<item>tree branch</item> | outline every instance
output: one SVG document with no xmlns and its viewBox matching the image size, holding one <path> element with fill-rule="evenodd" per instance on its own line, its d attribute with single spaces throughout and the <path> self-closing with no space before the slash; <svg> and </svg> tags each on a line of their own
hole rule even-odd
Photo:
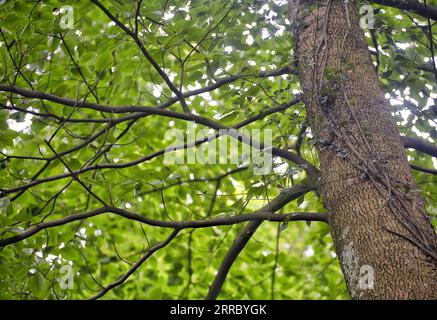
<svg viewBox="0 0 437 320">
<path fill-rule="evenodd" d="M 210 227 L 231 225 L 251 221 L 266 220 L 274 222 L 291 221 L 319 221 L 328 223 L 327 214 L 306 212 L 296 213 L 276 214 L 272 211 L 269 211 L 265 208 L 250 214 L 243 214 L 232 216 L 223 216 L 215 218 L 200 220 L 176 221 L 159 220 L 150 218 L 140 214 L 109 206 L 99 208 L 91 211 L 70 215 L 60 219 L 39 223 L 32 227 L 27 229 L 18 235 L 0 240 L 0 248 L 11 244 L 19 242 L 32 236 L 44 230 L 68 224 L 69 223 L 93 217 L 107 213 L 112 213 L 130 220 L 137 221 L 148 225 L 157 227 L 178 229 L 180 230 L 190 228 L 206 228 Z"/>
<path fill-rule="evenodd" d="M 274 147 L 267 146 L 258 142 L 256 143 L 249 137 L 240 134 L 235 130 L 230 130 L 240 128 L 248 124 L 261 119 L 273 113 L 281 111 L 299 102 L 299 97 L 290 102 L 275 108 L 273 108 L 241 122 L 231 127 L 225 126 L 216 121 L 194 115 L 177 112 L 176 113 L 188 118 L 202 118 L 205 126 L 212 128 L 216 130 L 221 130 L 230 136 L 240 140 L 244 143 L 248 144 L 260 150 L 267 150 L 271 151 L 272 155 L 288 160 L 304 168 L 313 181 L 319 176 L 319 170 L 312 165 L 300 156 L 294 153 Z M 166 153 L 185 148 L 196 146 L 211 139 L 219 137 L 221 133 L 216 133 L 211 136 L 201 139 L 189 144 L 184 144 L 163 149 L 133 161 L 125 163 L 109 164 L 100 164 L 83 168 L 73 172 L 78 175 L 85 172 L 103 169 L 118 169 L 130 167 L 153 159 Z M 34 180 L 24 185 L 7 189 L 0 189 L 0 195 L 4 195 L 27 189 L 34 186 L 47 182 L 66 178 L 72 176 L 71 172 L 44 178 L 38 180 Z M 165 112 L 170 110 L 161 110 Z M 155 108 L 150 109 L 159 110 Z"/>
<path fill-rule="evenodd" d="M 424 4 L 416 0 L 369 0 L 371 2 L 399 9 L 413 12 L 425 18 L 429 18 L 437 21 L 437 7 Z"/>
<path fill-rule="evenodd" d="M 104 106 L 100 104 L 69 99 L 70 98 L 64 98 L 39 91 L 31 90 L 27 90 L 11 85 L 0 84 L 0 91 L 15 93 L 24 97 L 42 99 L 72 107 L 82 107 L 92 109 L 103 112 L 120 113 L 143 112 L 141 111 L 147 112 L 147 110 L 140 110 L 141 106 L 136 106 L 137 110 L 127 110 L 120 112 L 117 109 L 113 110 L 114 107 L 106 108 L 109 106 Z M 288 66 L 280 69 L 269 71 L 262 71 L 258 73 L 242 74 L 234 75 L 218 79 L 215 83 L 195 90 L 185 92 L 183 95 L 186 98 L 215 90 L 225 85 L 241 79 L 253 77 L 258 78 L 265 78 L 278 76 L 286 74 L 296 74 L 295 70 Z M 153 108 L 166 109 L 180 100 L 176 97 L 171 97 L 169 100 Z M 116 119 L 92 119 L 92 122 L 109 122 L 113 121 L 120 122 L 122 118 Z M 126 108 L 131 108 L 134 106 L 127 106 Z M 101 106 L 106 109 L 102 111 Z M 44 114 L 44 116 L 48 116 L 51 114 Z"/>
<path fill-rule="evenodd" d="M 411 148 L 429 155 L 433 157 L 437 157 L 437 146 L 423 139 L 414 137 L 403 136 L 402 139 L 405 148 Z"/>
<path fill-rule="evenodd" d="M 177 97 L 181 104 L 184 112 L 188 113 L 190 112 L 187 106 L 185 99 L 183 95 L 176 87 L 172 82 L 167 75 L 146 49 L 141 41 L 135 33 L 128 28 L 120 21 L 105 7 L 97 0 L 91 0 L 94 4 L 100 8 L 106 15 L 128 35 L 133 39 L 143 54 L 146 58 L 152 65 L 170 89 Z"/>
<path fill-rule="evenodd" d="M 207 295 L 205 299 L 208 300 L 215 300 L 220 292 L 223 284 L 232 265 L 251 237 L 264 220 L 256 220 L 248 223 L 236 238 L 222 261 L 216 276 L 210 287 Z M 290 202 L 296 199 L 315 188 L 311 185 L 301 184 L 295 186 L 288 190 L 282 193 L 276 198 L 263 208 L 260 211 L 274 212 L 280 209 Z"/>
<path fill-rule="evenodd" d="M 114 288 L 124 283 L 143 263 L 158 250 L 166 246 L 176 237 L 180 230 L 176 229 L 167 237 L 167 239 L 163 241 L 148 249 L 146 253 L 121 277 L 116 281 L 107 286 L 94 296 L 89 299 L 94 300 L 98 299 Z"/>
<path fill-rule="evenodd" d="M 413 164 L 410 164 L 410 167 L 415 170 L 418 171 L 429 174 L 437 175 L 437 170 L 433 169 L 424 168 Z"/>
</svg>

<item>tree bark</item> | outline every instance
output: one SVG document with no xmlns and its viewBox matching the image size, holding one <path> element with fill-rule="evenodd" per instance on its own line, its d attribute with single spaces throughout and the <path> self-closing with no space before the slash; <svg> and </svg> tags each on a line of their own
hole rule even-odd
<svg viewBox="0 0 437 320">
<path fill-rule="evenodd" d="M 400 135 L 378 82 L 378 78 L 370 56 L 363 30 L 360 26 L 360 19 L 357 2 L 352 1 L 329 0 L 325 1 L 301 1 L 296 27 L 296 52 L 299 75 L 312 132 L 315 138 L 321 169 L 321 189 L 325 206 L 330 215 L 330 225 L 335 247 L 349 292 L 353 299 L 437 299 L 437 239 L 434 229 L 426 215 L 420 193 L 413 179 Z"/>
</svg>

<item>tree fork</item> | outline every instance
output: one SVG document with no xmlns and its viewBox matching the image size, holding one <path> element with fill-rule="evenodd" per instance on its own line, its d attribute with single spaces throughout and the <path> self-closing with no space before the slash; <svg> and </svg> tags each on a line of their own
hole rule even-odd
<svg viewBox="0 0 437 320">
<path fill-rule="evenodd" d="M 315 136 L 321 171 L 321 189 L 326 208 L 330 214 L 330 225 L 335 247 L 350 295 L 354 299 L 437 299 L 437 240 L 434 229 L 425 213 L 424 205 L 408 164 L 401 138 L 378 80 L 359 21 L 358 7 L 356 1 L 329 0 L 325 1 L 301 1 L 296 26 L 296 52 L 300 81 L 312 131 Z"/>
</svg>

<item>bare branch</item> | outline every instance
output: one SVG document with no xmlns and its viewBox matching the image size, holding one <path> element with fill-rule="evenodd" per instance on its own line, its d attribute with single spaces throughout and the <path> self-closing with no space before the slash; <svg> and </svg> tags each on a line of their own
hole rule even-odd
<svg viewBox="0 0 437 320">
<path fill-rule="evenodd" d="M 209 291 L 205 299 L 210 300 L 215 300 L 220 292 L 223 284 L 232 265 L 251 237 L 264 220 L 255 220 L 247 224 L 234 241 L 232 245 L 223 259 L 215 278 L 209 289 Z M 287 204 L 314 189 L 314 186 L 302 184 L 301 185 L 297 185 L 290 189 L 282 193 L 261 210 L 274 212 L 282 208 Z"/>
<path fill-rule="evenodd" d="M 72 214 L 60 219 L 39 223 L 17 235 L 12 237 L 0 240 L 0 247 L 2 247 L 19 242 L 32 236 L 44 230 L 89 218 L 108 213 L 112 213 L 130 220 L 137 221 L 148 225 L 157 227 L 178 229 L 180 230 L 190 228 L 206 228 L 210 227 L 231 225 L 251 221 L 261 221 L 266 220 L 274 222 L 291 221 L 319 221 L 328 223 L 327 214 L 306 212 L 296 213 L 276 214 L 272 211 L 268 211 L 264 208 L 256 212 L 248 214 L 243 214 L 232 216 L 223 216 L 201 220 L 173 221 L 152 219 L 140 214 L 109 206 L 100 208 L 90 211 L 76 214 Z"/>
<path fill-rule="evenodd" d="M 307 171 L 308 175 L 314 180 L 319 176 L 319 171 L 302 157 L 294 153 L 274 147 L 267 146 L 258 142 L 256 143 L 251 139 L 243 135 L 239 135 L 236 131 L 231 129 L 240 128 L 250 123 L 261 119 L 273 113 L 281 111 L 290 106 L 295 104 L 301 100 L 296 99 L 291 102 L 282 106 L 270 109 L 258 115 L 248 119 L 232 127 L 225 126 L 216 121 L 190 114 L 174 112 L 184 117 L 193 118 L 201 118 L 204 125 L 216 130 L 225 129 L 223 132 L 244 142 L 260 150 L 271 150 L 272 155 L 288 160 L 300 166 Z M 214 134 L 213 136 L 198 140 L 193 143 L 163 149 L 138 159 L 126 163 L 106 164 L 100 164 L 83 168 L 73 172 L 77 175 L 90 171 L 105 169 L 127 168 L 153 159 L 157 157 L 176 150 L 196 146 L 207 141 L 210 139 L 219 137 L 221 134 Z M 72 176 L 71 172 L 32 181 L 24 185 L 7 189 L 0 189 L 0 193 L 4 195 L 27 189 L 46 182 L 60 180 Z M 161 109 L 151 108 L 155 110 Z"/>
<path fill-rule="evenodd" d="M 76 175 L 68 165 L 55 150 L 47 140 L 45 140 L 45 142 L 47 145 L 55 155 L 62 163 L 70 173 L 73 177 L 73 179 L 77 181 L 85 190 L 102 204 L 105 206 L 107 206 L 107 204 L 87 186 L 79 179 L 78 175 Z"/>
<path fill-rule="evenodd" d="M 143 263 L 158 250 L 166 246 L 176 237 L 180 230 L 176 229 L 168 236 L 168 238 L 163 241 L 148 249 L 146 253 L 121 277 L 116 281 L 107 286 L 94 296 L 89 299 L 94 300 L 98 299 L 114 288 L 124 283 Z"/>
<path fill-rule="evenodd" d="M 404 10 L 413 12 L 425 18 L 429 18 L 437 21 L 437 7 L 424 4 L 416 0 L 370 0 L 371 2 Z"/>
<path fill-rule="evenodd" d="M 15 86 L 0 84 L 0 91 L 16 93 L 24 97 L 42 99 L 53 102 L 72 107 L 80 107 L 97 110 L 97 111 L 115 113 L 121 113 L 144 112 L 142 116 L 147 115 L 148 109 L 141 109 L 141 106 L 137 106 L 133 110 L 131 106 L 124 107 L 125 111 L 120 111 L 109 106 L 110 110 L 106 106 L 95 103 L 74 100 L 57 96 L 39 91 L 31 90 L 26 90 Z M 288 66 L 280 69 L 269 71 L 262 71 L 258 73 L 250 73 L 234 75 L 221 78 L 211 85 L 183 93 L 185 99 L 186 98 L 215 90 L 225 85 L 241 79 L 249 78 L 253 77 L 258 78 L 263 78 L 274 77 L 286 74 L 296 74 L 295 70 Z M 178 101 L 179 101 L 177 97 L 172 97 L 167 101 L 155 107 L 159 109 L 166 109 Z M 114 121 L 118 122 L 126 120 L 114 118 L 116 119 L 92 119 L 87 121 L 94 122 L 110 122 Z M 81 121 L 78 119 L 70 119 L 73 121 Z M 48 116 L 52 114 L 44 114 L 44 116 Z"/>
<path fill-rule="evenodd" d="M 433 157 L 437 157 L 437 146 L 427 141 L 420 138 L 414 137 L 403 136 L 402 139 L 405 148 L 411 148 L 429 155 Z"/>
<path fill-rule="evenodd" d="M 178 98 L 183 108 L 184 112 L 188 113 L 190 112 L 188 108 L 186 103 L 185 98 L 179 90 L 175 86 L 166 74 L 159 65 L 153 58 L 144 46 L 140 39 L 138 37 L 136 33 L 128 28 L 120 21 L 105 7 L 97 0 L 91 0 L 94 4 L 100 8 L 106 15 L 128 35 L 133 39 L 143 54 L 146 58 L 152 65 L 162 78 L 171 90 Z"/>
<path fill-rule="evenodd" d="M 425 173 L 436 175 L 437 175 L 437 170 L 433 169 L 425 168 L 412 164 L 410 164 L 410 167 L 415 170 L 418 171 Z"/>
</svg>

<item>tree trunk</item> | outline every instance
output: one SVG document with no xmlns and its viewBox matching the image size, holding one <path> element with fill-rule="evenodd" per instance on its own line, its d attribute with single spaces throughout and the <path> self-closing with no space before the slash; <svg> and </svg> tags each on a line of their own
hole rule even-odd
<svg viewBox="0 0 437 320">
<path fill-rule="evenodd" d="M 354 299 L 437 299 L 437 240 L 434 229 L 425 213 L 422 199 L 413 179 L 396 124 L 389 110 L 389 106 L 380 87 L 359 20 L 358 6 L 354 1 L 328 0 L 324 1 L 301 1 L 296 28 L 297 61 L 300 72 L 300 79 L 312 131 L 315 138 L 321 169 L 321 189 L 325 206 L 330 215 L 330 223 L 335 247 L 350 295 Z"/>
</svg>

